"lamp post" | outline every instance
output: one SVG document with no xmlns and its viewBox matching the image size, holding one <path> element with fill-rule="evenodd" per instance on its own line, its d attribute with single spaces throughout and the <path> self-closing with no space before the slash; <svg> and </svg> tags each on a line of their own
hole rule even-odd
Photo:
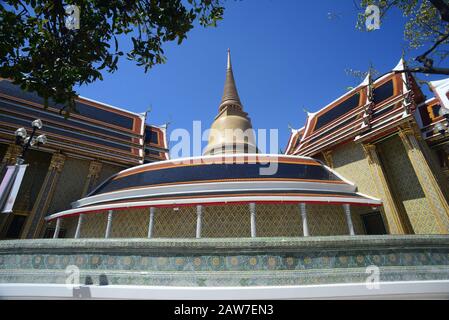
<svg viewBox="0 0 449 320">
<path fill-rule="evenodd" d="M 42 134 L 36 137 L 36 131 L 42 129 L 43 125 L 41 119 L 37 119 L 32 122 L 32 133 L 28 136 L 25 128 L 20 128 L 15 131 L 15 135 L 16 139 L 15 144 L 22 147 L 22 153 L 17 157 L 16 164 L 19 165 L 24 163 L 26 154 L 29 148 L 36 145 L 39 146 L 45 144 L 47 140 L 46 136 Z"/>
<path fill-rule="evenodd" d="M 45 135 L 40 135 L 36 137 L 36 131 L 42 129 L 42 122 L 39 118 L 32 122 L 32 131 L 29 137 L 25 128 L 20 128 L 15 131 L 15 144 L 21 146 L 22 150 L 21 154 L 17 157 L 16 162 L 13 168 L 9 167 L 12 172 L 10 171 L 6 173 L 4 180 L 1 184 L 0 193 L 0 212 L 9 212 L 12 208 L 12 204 L 15 200 L 15 196 L 16 192 L 11 192 L 19 188 L 15 185 L 17 176 L 21 167 L 24 163 L 26 154 L 29 148 L 33 146 L 39 146 L 44 144 L 48 141 Z M 22 168 L 20 177 L 23 177 L 24 171 L 26 169 Z M 8 200 L 11 194 L 15 194 L 12 197 L 13 200 Z M 17 182 L 20 187 L 21 178 Z M 10 205 L 6 206 L 7 201 Z M 6 210 L 7 206 L 8 210 Z"/>
<path fill-rule="evenodd" d="M 441 107 L 441 111 L 440 113 L 443 117 L 445 120 L 436 124 L 434 128 L 434 130 L 442 135 L 444 135 L 447 133 L 449 125 L 449 110 L 443 107 Z"/>
</svg>

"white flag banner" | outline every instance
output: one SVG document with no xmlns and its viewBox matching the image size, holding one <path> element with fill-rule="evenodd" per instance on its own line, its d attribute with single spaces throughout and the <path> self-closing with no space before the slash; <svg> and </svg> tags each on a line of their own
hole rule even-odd
<svg viewBox="0 0 449 320">
<path fill-rule="evenodd" d="M 6 192 L 7 186 L 13 175 L 14 171 L 14 166 L 8 166 L 4 177 L 0 185 L 0 195 L 3 195 L 4 192 Z"/>
<path fill-rule="evenodd" d="M 15 167 L 13 166 L 8 166 L 6 172 L 0 185 L 0 213 L 9 195 L 9 193 L 11 189 L 10 187 L 15 173 Z"/>
<path fill-rule="evenodd" d="M 25 173 L 25 171 L 29 164 L 24 165 L 8 166 L 7 176 L 11 171 L 11 174 L 6 183 L 3 187 L 3 183 L 7 177 L 5 174 L 5 178 L 0 187 L 0 194 L 2 194 L 9 191 L 6 202 L 3 208 L 2 213 L 11 213 L 14 204 L 19 190 Z"/>
</svg>

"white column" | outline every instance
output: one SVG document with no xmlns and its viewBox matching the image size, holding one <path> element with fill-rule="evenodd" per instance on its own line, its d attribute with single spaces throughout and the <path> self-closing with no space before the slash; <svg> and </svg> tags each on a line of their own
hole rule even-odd
<svg viewBox="0 0 449 320">
<path fill-rule="evenodd" d="M 198 205 L 197 208 L 197 220 L 196 233 L 196 237 L 197 239 L 201 238 L 202 226 L 202 211 L 203 207 L 200 205 Z"/>
<path fill-rule="evenodd" d="M 343 206 L 346 217 L 347 225 L 348 225 L 349 233 L 352 236 L 356 235 L 355 234 L 352 220 L 350 206 L 349 204 L 344 204 Z"/>
<path fill-rule="evenodd" d="M 81 214 L 80 213 L 77 226 L 74 238 L 78 239 L 79 237 L 80 239 L 80 232 L 82 224 L 83 218 L 83 216 L 85 215 Z"/>
<path fill-rule="evenodd" d="M 152 238 L 153 237 L 154 221 L 155 208 L 154 207 L 150 207 L 150 217 L 148 231 L 148 238 Z"/>
<path fill-rule="evenodd" d="M 109 210 L 108 213 L 107 220 L 107 224 L 105 233 L 105 237 L 106 239 L 110 237 L 112 225 L 113 211 L 114 210 Z"/>
<path fill-rule="evenodd" d="M 61 220 L 59 217 L 56 221 L 56 224 L 54 233 L 53 238 L 56 238 L 54 239 L 58 238 L 60 230 L 60 226 Z"/>
<path fill-rule="evenodd" d="M 251 219 L 251 237 L 254 238 L 257 236 L 256 229 L 256 205 L 255 203 L 251 203 L 249 204 Z"/>
<path fill-rule="evenodd" d="M 301 203 L 300 206 L 301 215 L 302 219 L 303 231 L 303 235 L 304 237 L 308 237 L 309 235 L 308 225 L 307 216 L 306 204 L 305 203 Z"/>
</svg>

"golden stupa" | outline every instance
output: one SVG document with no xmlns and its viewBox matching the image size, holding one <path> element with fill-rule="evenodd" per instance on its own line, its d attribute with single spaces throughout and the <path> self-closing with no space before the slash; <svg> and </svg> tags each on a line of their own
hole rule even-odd
<svg viewBox="0 0 449 320">
<path fill-rule="evenodd" d="M 257 150 L 254 131 L 252 127 L 251 121 L 247 113 L 243 111 L 243 107 L 238 94 L 233 74 L 231 60 L 230 51 L 228 48 L 227 70 L 223 96 L 219 108 L 219 113 L 216 117 L 211 127 L 207 146 L 203 155 L 217 155 L 231 153 L 257 153 Z"/>
</svg>

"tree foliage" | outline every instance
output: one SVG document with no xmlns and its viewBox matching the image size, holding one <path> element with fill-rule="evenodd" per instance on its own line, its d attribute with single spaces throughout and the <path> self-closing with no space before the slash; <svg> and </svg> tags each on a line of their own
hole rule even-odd
<svg viewBox="0 0 449 320">
<path fill-rule="evenodd" d="M 395 8 L 400 10 L 407 19 L 404 32 L 404 37 L 408 42 L 411 49 L 423 49 L 423 53 L 414 59 L 415 65 L 410 67 L 407 71 L 434 74 L 449 74 L 449 68 L 440 68 L 436 66 L 435 58 L 441 63 L 449 56 L 449 0 L 361 0 L 360 3 L 363 9 L 369 5 L 374 5 L 378 6 L 381 12 L 381 21 L 387 17 L 390 10 Z M 365 14 L 361 13 L 359 17 L 359 22 L 358 27 L 363 28 L 365 21 Z"/>
<path fill-rule="evenodd" d="M 51 0 L 40 1 L 30 0 L 8 0 L 0 2 L 0 77 L 11 79 L 25 90 L 37 92 L 48 103 L 49 99 L 66 105 L 65 114 L 74 111 L 74 100 L 77 95 L 73 88 L 77 85 L 87 84 L 102 78 L 102 71 L 116 72 L 121 55 L 134 62 L 146 72 L 155 65 L 164 63 L 166 59 L 162 46 L 164 42 L 175 41 L 180 45 L 196 22 L 203 27 L 214 26 L 222 18 L 224 9 L 220 0 L 140 0 L 136 1 L 118 0 L 75 0 L 71 1 Z M 66 5 L 76 5 L 80 10 L 80 29 L 70 30 L 65 25 L 66 14 L 65 10 Z M 120 51 L 118 37 L 123 35 L 132 41 L 132 49 L 128 52 Z"/>
</svg>

